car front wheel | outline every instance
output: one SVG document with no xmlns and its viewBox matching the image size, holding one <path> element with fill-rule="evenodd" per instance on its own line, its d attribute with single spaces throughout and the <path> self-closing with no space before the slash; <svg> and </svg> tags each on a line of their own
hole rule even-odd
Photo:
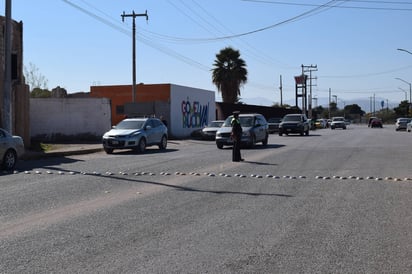
<svg viewBox="0 0 412 274">
<path fill-rule="evenodd" d="M 251 137 L 251 139 L 250 146 L 248 147 L 253 148 L 256 144 L 256 138 L 253 134 Z"/>
<path fill-rule="evenodd" d="M 112 154 L 113 153 L 113 149 L 104 147 L 104 151 L 108 154 Z"/>
<path fill-rule="evenodd" d="M 146 147 L 146 142 L 145 138 L 141 138 L 139 141 L 137 148 L 137 150 L 139 153 L 143 153 L 145 151 Z"/>
<path fill-rule="evenodd" d="M 167 145 L 167 140 L 166 136 L 163 136 L 159 145 L 159 149 L 163 150 L 166 149 Z"/>
<path fill-rule="evenodd" d="M 268 133 L 262 142 L 263 146 L 266 146 L 268 143 Z"/>
<path fill-rule="evenodd" d="M 223 144 L 217 143 L 216 144 L 217 148 L 219 149 L 223 149 Z"/>
<path fill-rule="evenodd" d="M 16 152 L 10 149 L 5 154 L 3 160 L 3 165 L 4 169 L 8 170 L 12 170 L 15 166 L 17 161 L 17 156 Z"/>
</svg>

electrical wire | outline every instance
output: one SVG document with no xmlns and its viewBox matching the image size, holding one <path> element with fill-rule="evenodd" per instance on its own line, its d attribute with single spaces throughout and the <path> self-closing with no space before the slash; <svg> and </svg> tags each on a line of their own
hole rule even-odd
<svg viewBox="0 0 412 274">
<path fill-rule="evenodd" d="M 210 71 L 210 67 L 204 65 L 200 63 L 169 48 L 164 47 L 155 43 L 150 39 L 141 34 L 137 33 L 135 38 L 139 40 L 143 43 L 155 49 L 179 60 L 189 65 L 196 67 L 201 70 L 206 71 Z M 102 17 L 95 14 L 72 2 L 68 0 L 60 0 L 80 11 L 102 23 L 130 37 L 132 36 L 131 32 L 118 25 L 111 22 Z"/>
<path fill-rule="evenodd" d="M 332 6 L 330 7 L 336 8 L 349 9 L 370 10 L 396 11 L 412 11 L 412 8 L 403 8 L 381 7 L 376 7 L 354 6 Z M 318 7 L 323 6 L 318 4 L 302 3 L 295 3 L 279 1 L 259 0 L 242 0 L 240 1 L 249 2 L 259 3 L 272 4 L 284 5 L 301 6 Z M 412 5 L 412 2 L 400 2 L 378 1 L 355 1 L 347 0 L 346 2 L 368 3 L 381 4 L 386 4 L 407 5 Z"/>
<path fill-rule="evenodd" d="M 375 3 L 388 3 L 386 1 L 344 0 L 333 0 L 321 5 L 316 5 L 315 8 L 290 18 L 266 27 L 243 33 L 211 38 L 190 38 L 174 37 L 155 33 L 148 31 L 137 33 L 137 39 L 148 46 L 153 48 L 185 63 L 206 72 L 210 72 L 211 68 L 196 61 L 167 47 L 155 43 L 153 37 L 170 41 L 172 40 L 182 42 L 194 41 L 198 43 L 214 42 L 222 40 L 230 40 L 266 30 L 303 19 L 310 16 L 313 16 L 328 9 L 341 7 L 344 2 Z M 76 9 L 104 24 L 118 31 L 131 37 L 131 31 L 126 29 L 117 23 L 116 19 L 112 18 L 111 19 L 114 23 L 68 0 L 61 0 Z M 382 72 L 373 73 L 358 75 L 341 75 L 335 76 L 331 75 L 319 76 L 323 78 L 356 78 L 367 77 L 385 74 L 410 68 L 411 66 L 404 67 Z M 263 85 L 251 82 L 249 82 L 250 85 L 262 90 L 273 90 L 273 87 Z M 250 0 L 242 0 L 240 1 L 257 2 L 281 3 L 282 2 L 276 1 Z M 79 0 L 85 4 L 100 12 L 107 17 L 111 17 L 83 0 Z M 411 5 L 412 2 L 388 2 L 392 4 L 393 3 L 407 5 Z M 201 9 L 203 9 L 205 14 L 208 12 L 200 6 L 196 1 L 192 1 Z M 209 27 L 214 28 L 214 30 L 223 33 L 220 31 L 213 25 L 209 23 Z M 363 93 L 359 90 L 352 93 Z M 219 24 L 224 25 L 218 22 L 218 20 L 213 20 Z M 192 16 L 192 20 L 193 20 L 199 24 Z M 309 4 L 301 4 L 300 5 L 306 6 Z M 226 28 L 226 31 L 230 32 L 231 31 Z M 193 12 L 192 8 L 188 9 Z M 364 93 L 366 93 L 371 91 L 365 91 Z M 409 9 L 402 9 L 405 10 L 409 11 Z"/>
</svg>

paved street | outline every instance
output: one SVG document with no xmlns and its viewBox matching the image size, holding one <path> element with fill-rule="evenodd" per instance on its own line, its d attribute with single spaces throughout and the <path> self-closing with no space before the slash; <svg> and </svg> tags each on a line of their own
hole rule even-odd
<svg viewBox="0 0 412 274">
<path fill-rule="evenodd" d="M 329 129 L 311 131 L 309 136 L 286 136 L 270 135 L 269 143 L 265 148 L 259 144 L 254 148 L 241 150 L 246 162 L 232 163 L 230 147 L 219 150 L 213 141 L 189 140 L 170 141 L 166 151 L 160 151 L 155 147 L 149 148 L 145 154 L 136 154 L 130 151 L 116 151 L 110 156 L 103 152 L 20 161 L 15 174 L 0 175 L 0 273 L 410 273 L 412 269 L 412 169 L 412 133 L 396 132 L 392 125 L 374 129 L 364 126 L 350 125 L 347 130 Z"/>
</svg>

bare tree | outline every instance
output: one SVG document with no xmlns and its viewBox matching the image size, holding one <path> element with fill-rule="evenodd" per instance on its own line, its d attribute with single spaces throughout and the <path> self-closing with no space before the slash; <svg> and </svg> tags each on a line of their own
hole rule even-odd
<svg viewBox="0 0 412 274">
<path fill-rule="evenodd" d="M 28 66 L 29 67 L 24 66 L 24 73 L 26 84 L 30 85 L 30 90 L 32 91 L 37 88 L 37 89 L 48 90 L 48 81 L 45 76 L 41 74 L 38 67 L 32 63 L 30 62 Z"/>
</svg>

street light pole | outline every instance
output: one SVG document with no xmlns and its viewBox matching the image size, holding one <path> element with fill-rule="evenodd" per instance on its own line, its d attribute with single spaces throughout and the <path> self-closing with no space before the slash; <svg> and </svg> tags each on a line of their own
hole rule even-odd
<svg viewBox="0 0 412 274">
<path fill-rule="evenodd" d="M 406 81 L 400 78 L 394 78 L 401 81 L 409 85 L 409 94 L 410 92 L 409 98 L 410 96 L 409 100 L 409 103 L 412 103 L 412 83 Z"/>
<path fill-rule="evenodd" d="M 408 53 L 412 55 L 412 52 L 409 51 L 405 49 L 399 48 L 396 50 L 402 51 Z"/>
<path fill-rule="evenodd" d="M 399 87 L 398 88 L 405 93 L 405 101 L 407 101 L 407 91 L 406 91 L 403 89 Z"/>
</svg>

